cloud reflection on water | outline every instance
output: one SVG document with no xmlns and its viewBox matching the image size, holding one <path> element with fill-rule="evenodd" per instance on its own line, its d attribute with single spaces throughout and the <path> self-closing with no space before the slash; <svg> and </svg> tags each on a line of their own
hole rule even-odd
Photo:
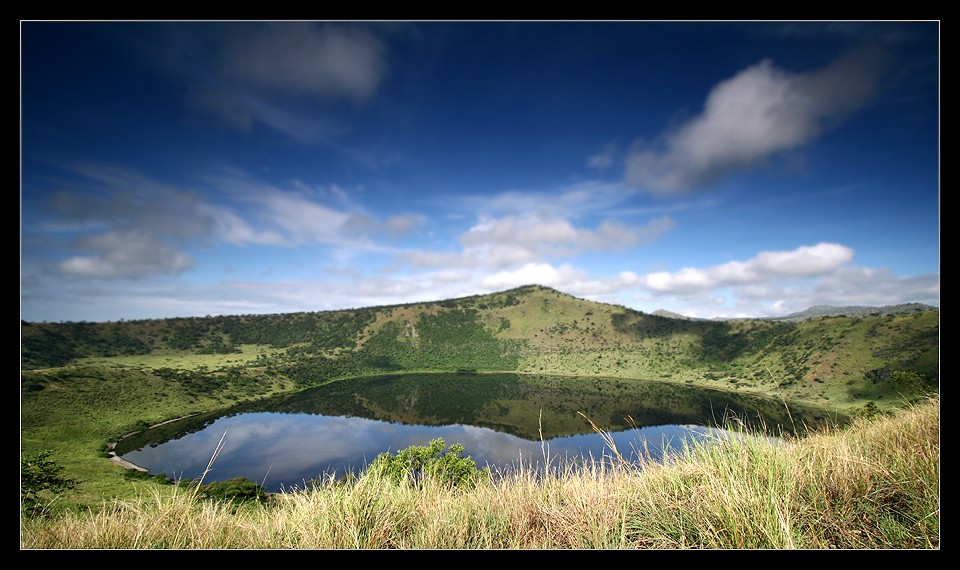
<svg viewBox="0 0 960 570">
<path fill-rule="evenodd" d="M 396 452 L 412 445 L 425 445 L 435 438 L 443 438 L 447 445 L 461 443 L 479 466 L 489 465 L 494 468 L 504 468 L 521 460 L 542 465 L 545 451 L 549 454 L 551 466 L 558 467 L 563 458 L 590 457 L 597 459 L 610 456 L 611 452 L 603 438 L 595 433 L 556 438 L 544 441 L 531 441 L 487 428 L 463 425 L 428 426 L 403 424 L 353 417 L 300 414 L 256 412 L 220 418 L 204 429 L 164 443 L 125 454 L 123 458 L 156 473 L 162 472 L 175 479 L 193 479 L 201 476 L 222 437 L 223 447 L 205 481 L 223 480 L 233 477 L 244 477 L 265 485 L 271 491 L 304 487 L 308 480 L 322 478 L 325 473 L 342 474 L 360 469 L 384 451 Z M 714 428 L 669 425 L 649 427 L 610 434 L 621 454 L 636 460 L 635 451 L 646 448 L 654 459 L 659 458 L 663 444 L 677 446 L 685 436 L 702 438 Z"/>
</svg>

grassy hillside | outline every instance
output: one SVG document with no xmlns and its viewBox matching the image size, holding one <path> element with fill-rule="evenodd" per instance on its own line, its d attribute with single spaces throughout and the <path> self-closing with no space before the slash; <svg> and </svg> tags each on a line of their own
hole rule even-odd
<svg viewBox="0 0 960 570">
<path fill-rule="evenodd" d="M 105 497 L 130 495 L 133 487 L 121 468 L 106 460 L 106 444 L 123 434 L 176 417 L 220 409 L 348 377 L 417 371 L 510 371 L 523 373 L 661 380 L 779 398 L 824 409 L 847 412 L 894 409 L 939 389 L 939 310 L 861 317 L 821 317 L 794 323 L 751 320 L 725 322 L 678 319 L 641 313 L 621 306 L 585 301 L 542 286 L 528 286 L 498 293 L 435 302 L 324 312 L 89 323 L 21 323 L 21 454 L 51 450 L 70 476 L 84 482 L 70 498 L 76 505 L 97 506 Z"/>
<path fill-rule="evenodd" d="M 476 370 L 673 380 L 735 390 L 778 395 L 793 400 L 845 408 L 872 401 L 883 408 L 937 387 L 939 370 L 939 310 L 869 316 L 828 316 L 787 323 L 762 320 L 714 321 L 679 319 L 638 312 L 621 306 L 585 301 L 542 286 L 529 286 L 493 294 L 426 303 L 336 311 L 271 315 L 254 315 L 95 323 L 21 323 L 21 362 L 23 371 L 76 366 L 108 366 L 139 370 L 187 381 L 200 374 L 199 383 L 230 382 L 253 375 L 288 380 L 299 386 L 312 386 L 334 378 L 415 370 Z"/>
</svg>

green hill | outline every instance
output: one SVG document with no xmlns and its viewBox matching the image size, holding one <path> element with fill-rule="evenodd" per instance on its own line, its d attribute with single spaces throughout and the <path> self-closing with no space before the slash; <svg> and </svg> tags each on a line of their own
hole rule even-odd
<svg viewBox="0 0 960 570">
<path fill-rule="evenodd" d="M 173 379 L 198 390 L 246 384 L 254 394 L 257 381 L 267 377 L 305 387 L 344 377 L 410 371 L 501 371 L 668 380 L 766 394 L 843 409 L 873 401 L 882 408 L 939 386 L 939 309 L 911 307 L 911 312 L 876 311 L 785 320 L 752 319 L 729 321 L 690 320 L 643 313 L 621 306 L 584 300 L 535 284 L 497 293 L 432 302 L 305 313 L 203 317 L 96 323 L 21 323 L 21 371 L 68 367 L 121 367 Z M 42 382 L 42 375 L 26 373 L 26 383 Z"/>
</svg>

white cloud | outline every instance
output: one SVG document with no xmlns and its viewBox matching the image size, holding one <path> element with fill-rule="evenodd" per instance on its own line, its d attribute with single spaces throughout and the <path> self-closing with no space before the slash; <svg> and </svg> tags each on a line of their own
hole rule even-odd
<svg viewBox="0 0 960 570">
<path fill-rule="evenodd" d="M 531 263 L 512 271 L 502 271 L 485 277 L 481 283 L 483 287 L 492 290 L 506 289 L 529 284 L 538 284 L 546 286 L 568 288 L 576 282 L 582 280 L 586 277 L 585 273 L 566 264 L 556 268 L 546 263 Z"/>
<path fill-rule="evenodd" d="M 469 281 L 472 275 L 470 271 L 459 269 L 450 269 L 438 271 L 432 276 L 436 281 L 441 282 L 464 283 Z"/>
<path fill-rule="evenodd" d="M 81 237 L 77 245 L 80 249 L 93 252 L 93 256 L 81 256 L 73 257 L 61 262 L 60 267 L 64 273 L 75 276 L 106 279 L 143 277 L 156 274 L 173 273 L 180 273 L 192 266 L 193 261 L 186 253 L 174 250 L 155 236 L 138 230 L 126 230 Z"/>
<path fill-rule="evenodd" d="M 567 220 L 532 218 L 520 220 L 512 215 L 504 218 L 483 220 L 468 230 L 460 239 L 461 244 L 467 247 L 474 247 L 487 244 L 502 243 L 517 243 L 527 245 L 534 245 L 542 242 L 557 243 L 570 243 L 576 241 L 577 232 Z"/>
<path fill-rule="evenodd" d="M 365 212 L 351 201 L 349 192 L 338 186 L 311 186 L 295 180 L 283 188 L 255 180 L 240 171 L 209 178 L 218 191 L 236 201 L 232 210 L 224 206 L 210 206 L 210 211 L 214 212 L 221 238 L 235 244 L 251 243 L 288 246 L 315 245 L 332 245 L 364 249 L 382 248 L 371 239 L 380 235 L 395 238 L 409 233 L 422 222 L 422 216 L 415 214 L 395 214 L 381 221 Z"/>
<path fill-rule="evenodd" d="M 264 282 L 242 281 L 221 282 L 213 286 L 192 287 L 181 282 L 160 286 L 156 282 L 128 283 L 119 289 L 105 289 L 76 280 L 58 281 L 55 291 L 35 290 L 21 299 L 33 319 L 57 320 L 68 314 L 71 319 L 144 318 L 214 314 L 266 313 L 340 309 L 446 299 L 537 283 L 580 297 L 627 306 L 648 312 L 660 308 L 702 318 L 775 316 L 802 310 L 814 305 L 879 305 L 920 301 L 939 307 L 939 275 L 900 277 L 887 270 L 843 265 L 826 274 L 810 272 L 800 277 L 789 273 L 754 272 L 756 282 L 698 282 L 694 295 L 681 288 L 655 290 L 649 286 L 651 276 L 628 271 L 606 276 L 569 264 L 557 265 L 541 262 L 531 262 L 509 270 L 492 271 L 482 267 L 449 268 L 436 271 L 415 271 L 408 275 L 379 276 L 357 268 L 346 271 L 328 271 L 325 278 L 317 280 Z M 713 276 L 712 270 L 727 263 L 703 268 L 689 268 L 687 275 Z M 762 266 L 760 254 L 740 264 Z M 95 271 L 94 263 L 85 269 L 80 261 L 74 269 Z"/>
<path fill-rule="evenodd" d="M 201 196 L 147 178 L 126 170 L 96 165 L 80 165 L 72 168 L 81 177 L 75 181 L 76 188 L 56 192 L 45 205 L 49 219 L 38 230 L 42 232 L 56 232 L 75 236 L 69 247 L 83 254 L 70 256 L 57 264 L 59 271 L 70 276 L 102 279 L 135 278 L 161 274 L 178 274 L 191 267 L 194 261 L 183 249 L 187 243 L 206 240 L 215 232 L 218 224 L 214 212 L 208 208 Z"/>
<path fill-rule="evenodd" d="M 644 227 L 633 229 L 618 221 L 608 220 L 601 223 L 597 230 L 575 228 L 568 220 L 541 216 L 508 217 L 482 220 L 461 236 L 460 241 L 466 249 L 507 245 L 524 248 L 538 255 L 551 254 L 569 255 L 584 250 L 617 250 L 653 241 L 665 232 L 673 228 L 675 224 L 672 219 L 666 216 L 653 220 Z"/>
<path fill-rule="evenodd" d="M 216 226 L 216 235 L 226 243 L 237 245 L 252 244 L 286 246 L 288 241 L 278 232 L 270 230 L 262 231 L 256 229 L 241 217 L 229 209 L 208 204 L 203 206 L 213 219 Z"/>
<path fill-rule="evenodd" d="M 812 293 L 819 299 L 825 299 L 827 304 L 841 304 L 845 305 L 860 304 L 898 304 L 912 302 L 923 302 L 939 306 L 940 292 L 940 274 L 932 274 L 904 277 L 897 276 L 885 268 L 848 267 L 841 270 L 817 283 Z"/>
<path fill-rule="evenodd" d="M 520 264 L 531 262 L 540 258 L 543 253 L 536 251 L 532 248 L 521 244 L 497 243 L 467 249 L 462 253 L 464 262 L 480 269 L 497 269 L 511 267 L 515 267 Z"/>
<path fill-rule="evenodd" d="M 803 246 L 791 251 L 760 252 L 755 259 L 747 263 L 753 265 L 758 273 L 769 275 L 813 275 L 830 273 L 853 258 L 855 252 L 850 248 L 842 245 L 829 243 L 821 243 L 814 246 Z"/>
<path fill-rule="evenodd" d="M 869 268 L 852 265 L 853 249 L 837 244 L 822 243 L 789 251 L 761 252 L 746 261 L 733 261 L 703 268 L 691 267 L 672 272 L 657 272 L 641 275 L 627 270 L 610 277 L 592 276 L 588 279 L 579 277 L 556 287 L 566 292 L 601 301 L 633 306 L 645 310 L 664 308 L 689 316 L 714 317 L 777 316 L 799 311 L 815 305 L 864 305 L 877 306 L 915 302 L 940 306 L 939 274 L 900 277 L 883 268 Z"/>
<path fill-rule="evenodd" d="M 349 132 L 349 128 L 341 124 L 335 119 L 321 116 L 317 114 L 306 115 L 296 109 L 288 103 L 273 102 L 263 96 L 237 96 L 237 101 L 243 101 L 243 107 L 248 111 L 240 116 L 245 122 L 239 125 L 240 132 L 249 133 L 255 120 L 260 122 L 302 143 L 308 144 L 320 141 L 326 142 L 332 145 L 332 141 Z M 228 116 L 228 122 L 232 123 L 233 119 Z"/>
<path fill-rule="evenodd" d="M 706 185 L 734 171 L 749 168 L 776 154 L 796 149 L 809 143 L 837 122 L 864 105 L 876 89 L 882 67 L 882 61 L 877 51 L 863 50 L 854 53 L 821 70 L 805 74 L 794 74 L 776 68 L 770 60 L 764 60 L 716 86 L 708 96 L 703 113 L 666 135 L 660 146 L 644 148 L 631 153 L 626 160 L 627 182 L 655 192 L 670 193 L 686 191 Z"/>
<path fill-rule="evenodd" d="M 315 202 L 297 193 L 274 188 L 249 198 L 262 206 L 262 216 L 280 231 L 285 238 L 294 244 L 315 243 L 336 243 L 341 241 L 340 231 L 351 216 L 345 213 Z"/>
<path fill-rule="evenodd" d="M 634 228 L 615 220 L 605 220 L 594 230 L 575 227 L 569 220 L 541 215 L 507 216 L 499 218 L 485 217 L 460 236 L 461 249 L 457 251 L 437 252 L 417 250 L 406 252 L 401 257 L 405 263 L 417 267 L 471 268 L 477 270 L 509 270 L 555 257 L 571 257 L 585 252 L 621 250 L 655 241 L 661 235 L 674 227 L 675 223 L 669 216 L 654 219 L 643 226 Z"/>
<path fill-rule="evenodd" d="M 675 272 L 662 272 L 652 273 L 646 276 L 644 282 L 645 287 L 652 291 L 663 293 L 691 295 L 714 288 L 748 284 L 753 285 L 770 280 L 829 274 L 853 259 L 854 251 L 843 245 L 827 243 L 822 243 L 812 246 L 803 246 L 791 251 L 773 251 L 761 252 L 755 257 L 746 261 L 733 261 L 706 268 L 685 268 Z"/>
<path fill-rule="evenodd" d="M 219 244 L 294 247 L 306 245 L 332 245 L 340 248 L 334 255 L 349 256 L 350 250 L 394 250 L 373 242 L 371 237 L 382 234 L 394 238 L 410 232 L 422 219 L 417 215 L 401 214 L 379 221 L 352 205 L 347 192 L 338 187 L 314 188 L 293 182 L 294 191 L 263 184 L 237 173 L 211 179 L 214 191 L 206 196 L 152 180 L 131 171 L 101 166 L 84 165 L 73 169 L 81 176 L 70 190 L 56 193 L 46 205 L 49 216 L 33 231 L 74 237 L 70 247 L 82 253 L 68 257 L 56 265 L 60 272 L 73 276 L 109 279 L 180 273 L 194 265 L 187 249 L 194 246 L 211 247 Z M 233 201 L 218 203 L 212 200 L 224 197 Z M 334 207 L 323 202 L 336 202 Z"/>
</svg>

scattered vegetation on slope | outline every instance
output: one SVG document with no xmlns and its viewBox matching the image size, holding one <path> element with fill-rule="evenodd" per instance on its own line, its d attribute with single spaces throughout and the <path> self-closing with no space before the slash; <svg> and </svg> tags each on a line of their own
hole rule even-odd
<svg viewBox="0 0 960 570">
<path fill-rule="evenodd" d="M 669 318 L 576 298 L 545 287 L 529 286 L 493 294 L 426 303 L 286 315 L 252 315 L 99 323 L 21 323 L 21 368 L 29 370 L 85 364 L 122 366 L 156 371 L 163 368 L 201 370 L 203 382 L 263 375 L 287 379 L 302 387 L 351 376 L 422 370 L 513 371 L 567 375 L 662 379 L 710 385 L 721 389 L 762 393 L 834 407 L 855 407 L 870 401 L 885 409 L 937 389 L 939 378 L 939 310 L 887 314 L 879 309 L 874 316 L 827 316 L 792 322 L 761 320 L 712 321 Z"/>
</svg>

